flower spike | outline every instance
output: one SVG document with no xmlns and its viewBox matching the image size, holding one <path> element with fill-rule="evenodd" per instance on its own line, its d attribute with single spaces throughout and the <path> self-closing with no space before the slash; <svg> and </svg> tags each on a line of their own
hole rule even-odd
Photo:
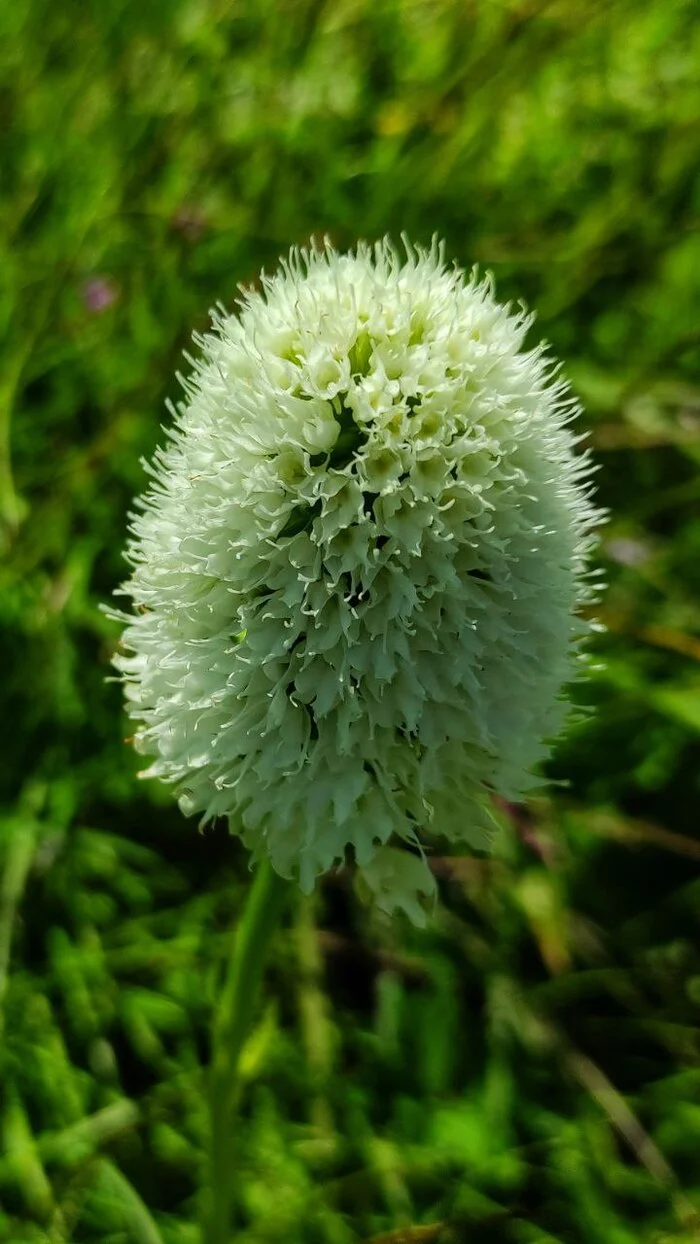
<svg viewBox="0 0 700 1244">
<path fill-rule="evenodd" d="M 242 293 L 238 313 L 213 312 L 213 332 L 203 336 L 167 441 L 153 459 L 150 488 L 135 505 L 128 553 L 132 573 L 122 590 L 133 602 L 115 664 L 123 677 L 138 750 L 155 757 L 147 773 L 175 784 L 182 809 L 207 821 L 225 816 L 253 853 L 310 891 L 319 875 L 352 856 L 383 910 L 403 907 L 416 921 L 435 890 L 424 853 L 432 832 L 479 850 L 490 845 L 492 794 L 519 801 L 537 782 L 536 771 L 569 712 L 562 690 L 581 668 L 581 642 L 590 627 L 577 612 L 597 595 L 588 563 L 600 514 L 590 499 L 591 464 L 568 426 L 579 410 L 542 347 L 523 347 L 531 316 L 496 302 L 492 280 L 446 266 L 442 243 L 425 250 L 405 242 L 405 260 L 386 240 L 339 255 L 328 242 L 291 253 L 278 272 Z"/>
</svg>

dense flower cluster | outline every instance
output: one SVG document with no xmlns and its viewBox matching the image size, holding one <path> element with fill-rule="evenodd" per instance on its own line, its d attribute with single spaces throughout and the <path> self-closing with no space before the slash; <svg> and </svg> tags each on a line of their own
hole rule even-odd
<svg viewBox="0 0 700 1244">
<path fill-rule="evenodd" d="M 568 713 L 562 689 L 577 673 L 579 640 L 587 628 L 575 611 L 594 594 L 587 565 L 598 514 L 590 500 L 590 466 L 567 426 L 578 410 L 542 348 L 522 348 L 531 317 L 495 302 L 492 283 L 445 266 L 442 248 L 408 250 L 404 261 L 386 241 L 342 255 L 329 246 L 293 253 L 257 292 L 245 292 L 237 316 L 217 311 L 169 436 L 150 468 L 152 483 L 133 517 L 128 555 L 133 572 L 122 590 L 133 600 L 116 665 L 123 675 L 138 749 L 157 758 L 146 772 L 176 784 L 183 812 L 227 818 L 257 859 L 267 854 L 276 870 L 310 890 L 319 874 L 352 855 L 385 911 L 402 905 L 417 921 L 435 886 L 422 849 L 431 829 L 458 844 L 488 846 L 492 793 L 517 801 L 536 782 L 533 773 Z"/>
</svg>

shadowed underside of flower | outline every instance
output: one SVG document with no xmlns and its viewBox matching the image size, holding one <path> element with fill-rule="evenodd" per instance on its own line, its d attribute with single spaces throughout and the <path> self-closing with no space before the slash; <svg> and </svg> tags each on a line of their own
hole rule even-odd
<svg viewBox="0 0 700 1244">
<path fill-rule="evenodd" d="M 537 782 L 533 774 L 568 714 L 562 688 L 577 674 L 584 631 L 576 609 L 595 595 L 587 564 L 599 515 L 590 500 L 590 465 L 568 427 L 578 410 L 542 347 L 523 349 L 531 316 L 496 303 L 491 282 L 445 266 L 441 247 L 407 249 L 404 261 L 387 241 L 341 256 L 329 246 L 293 253 L 257 292 L 244 292 L 237 316 L 217 310 L 168 438 L 150 469 L 153 483 L 133 514 L 128 556 L 133 572 L 122 590 L 133 601 L 116 664 L 123 676 L 138 749 L 156 758 L 146 773 L 176 783 L 183 812 L 226 817 L 254 854 L 310 890 L 319 874 L 352 855 L 383 909 L 404 907 L 416 921 L 435 886 L 421 851 L 432 831 L 473 848 L 488 847 L 492 793 L 517 801 Z"/>
</svg>

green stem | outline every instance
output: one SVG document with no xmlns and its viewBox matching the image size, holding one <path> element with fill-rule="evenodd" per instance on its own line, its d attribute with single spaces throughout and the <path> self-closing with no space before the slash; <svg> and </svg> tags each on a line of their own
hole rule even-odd
<svg viewBox="0 0 700 1244">
<path fill-rule="evenodd" d="M 3 1027 L 3 1002 L 8 982 L 12 939 L 17 911 L 28 877 L 36 844 L 37 830 L 36 823 L 30 820 L 16 825 L 9 831 L 3 873 L 0 879 L 0 1035 Z"/>
<path fill-rule="evenodd" d="M 270 939 L 280 920 L 290 889 L 289 883 L 278 876 L 265 860 L 259 866 L 241 919 L 236 929 L 225 985 L 213 1022 L 212 1060 L 209 1078 L 210 1154 L 209 1204 L 206 1208 L 202 1236 L 203 1244 L 230 1244 L 231 1214 L 234 1197 L 234 1162 L 235 1126 L 240 1094 L 240 1056 L 252 1022 Z"/>
</svg>

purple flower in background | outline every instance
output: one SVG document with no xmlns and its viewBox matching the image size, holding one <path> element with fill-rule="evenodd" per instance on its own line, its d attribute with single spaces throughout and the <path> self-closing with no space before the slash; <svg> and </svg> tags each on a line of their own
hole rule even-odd
<svg viewBox="0 0 700 1244">
<path fill-rule="evenodd" d="M 109 277 L 101 276 L 94 276 L 82 283 L 81 292 L 84 305 L 88 311 L 94 314 L 100 314 L 110 307 L 116 300 L 118 295 L 117 287 Z"/>
</svg>

